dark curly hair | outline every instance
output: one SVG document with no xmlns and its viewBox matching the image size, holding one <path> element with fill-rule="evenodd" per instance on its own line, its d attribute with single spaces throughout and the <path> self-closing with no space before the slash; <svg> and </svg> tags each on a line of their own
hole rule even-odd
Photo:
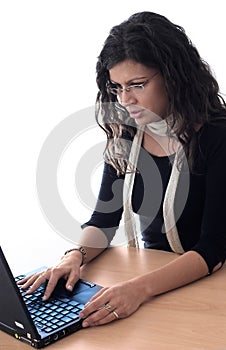
<svg viewBox="0 0 226 350">
<path fill-rule="evenodd" d="M 117 101 L 117 97 L 109 93 L 107 87 L 110 81 L 109 71 L 114 65 L 127 59 L 131 59 L 148 67 L 158 69 L 164 80 L 170 104 L 170 110 L 173 116 L 173 123 L 176 127 L 175 133 L 182 144 L 190 166 L 192 167 L 197 140 L 197 133 L 194 126 L 197 124 L 214 123 L 225 120 L 226 112 L 225 100 L 220 96 L 218 83 L 214 77 L 209 66 L 200 56 L 197 50 L 185 33 L 182 27 L 173 23 L 163 16 L 152 12 L 141 12 L 133 15 L 127 20 L 112 28 L 104 44 L 96 66 L 98 91 L 96 117 L 97 121 L 107 134 L 107 144 L 105 152 L 105 159 L 112 164 L 119 173 L 125 173 L 127 164 L 125 156 L 121 157 L 116 150 L 115 145 L 122 137 L 125 128 L 133 138 L 136 131 L 135 126 L 129 117 L 128 113 Z M 102 122 L 98 121 L 101 110 Z"/>
</svg>

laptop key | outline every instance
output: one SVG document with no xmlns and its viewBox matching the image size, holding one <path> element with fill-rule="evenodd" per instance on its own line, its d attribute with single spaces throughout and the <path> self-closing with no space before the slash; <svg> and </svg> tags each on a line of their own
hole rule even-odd
<svg viewBox="0 0 226 350">
<path fill-rule="evenodd" d="M 58 320 L 62 318 L 63 317 L 65 316 L 60 313 L 55 316 Z"/>
<path fill-rule="evenodd" d="M 59 308 L 58 307 L 57 305 L 53 305 L 52 307 L 51 305 L 51 310 L 55 310 Z"/>
<path fill-rule="evenodd" d="M 47 327 L 43 329 L 44 331 L 48 333 L 53 331 L 54 330 L 50 327 Z"/>
<path fill-rule="evenodd" d="M 51 326 L 53 330 L 57 329 L 59 327 L 55 324 L 52 324 Z"/>
<path fill-rule="evenodd" d="M 68 310 L 64 310 L 61 312 L 63 315 L 67 315 L 70 311 Z"/>
<path fill-rule="evenodd" d="M 75 309 L 79 311 L 79 313 L 82 309 L 83 311 L 84 305 L 82 304 L 78 304 L 80 305 L 77 305 Z"/>
<path fill-rule="evenodd" d="M 69 304 L 64 302 L 59 305 L 63 308 L 64 308 L 68 306 L 68 305 Z"/>
<path fill-rule="evenodd" d="M 52 320 L 51 323 L 54 324 L 60 321 L 59 320 L 59 319 L 56 318 Z"/>
<path fill-rule="evenodd" d="M 64 308 L 59 307 L 55 310 L 59 313 L 64 310 L 62 309 Z"/>
<path fill-rule="evenodd" d="M 51 314 L 52 317 L 55 317 L 57 314 L 57 312 L 53 311 Z"/>
<path fill-rule="evenodd" d="M 74 313 L 69 313 L 67 316 L 74 320 L 79 319 L 79 318 L 78 314 Z"/>
<path fill-rule="evenodd" d="M 46 308 L 45 313 L 49 314 L 53 311 L 51 309 L 47 309 Z"/>
<path fill-rule="evenodd" d="M 35 322 L 36 327 L 37 327 L 42 330 L 44 327 L 45 329 L 45 325 L 37 322 Z"/>
<path fill-rule="evenodd" d="M 72 320 L 72 319 L 66 316 L 64 317 L 60 320 L 66 323 L 73 321 Z"/>
<path fill-rule="evenodd" d="M 52 316 L 50 316 L 45 319 L 48 321 L 50 321 L 54 319 L 54 317 Z"/>
<path fill-rule="evenodd" d="M 60 301 L 66 303 L 66 306 L 70 301 L 70 299 L 69 299 L 65 297 L 66 298 L 60 298 Z"/>
<path fill-rule="evenodd" d="M 73 309 L 73 306 L 70 305 L 65 308 L 70 311 L 71 310 Z"/>
</svg>

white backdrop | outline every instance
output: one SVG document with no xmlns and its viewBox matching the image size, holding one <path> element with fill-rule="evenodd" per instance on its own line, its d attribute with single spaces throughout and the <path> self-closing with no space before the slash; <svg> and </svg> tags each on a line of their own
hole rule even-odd
<svg viewBox="0 0 226 350">
<path fill-rule="evenodd" d="M 0 60 L 0 109 L 1 123 L 0 134 L 1 156 L 0 187 L 1 218 L 0 222 L 1 242 L 10 264 L 15 273 L 33 268 L 37 265 L 54 263 L 71 244 L 57 233 L 47 222 L 40 208 L 36 192 L 36 169 L 38 156 L 44 141 L 52 129 L 61 121 L 71 114 L 94 104 L 96 96 L 95 73 L 96 58 L 111 27 L 127 18 L 133 13 L 148 10 L 164 15 L 177 24 L 182 25 L 202 56 L 211 66 L 218 80 L 222 92 L 226 93 L 226 82 L 225 69 L 226 53 L 224 48 L 225 36 L 225 16 L 222 7 L 223 1 L 193 1 L 169 0 L 109 1 L 35 0 L 9 0 L 0 2 L 0 45 L 1 49 Z M 78 210 L 82 222 L 89 218 L 90 212 L 85 208 L 76 209 L 73 185 L 69 175 L 73 176 L 70 166 L 79 150 L 80 153 L 86 143 L 87 148 L 98 140 L 102 140 L 105 135 L 97 128 L 85 141 L 81 140 L 82 145 L 67 153 L 60 172 L 59 181 L 60 192 L 65 203 L 71 211 Z M 98 191 L 100 176 L 99 167 L 90 180 L 94 193 Z"/>
</svg>

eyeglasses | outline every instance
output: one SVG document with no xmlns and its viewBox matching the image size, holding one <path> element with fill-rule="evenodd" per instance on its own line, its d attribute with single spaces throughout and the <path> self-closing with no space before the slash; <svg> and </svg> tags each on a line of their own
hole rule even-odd
<svg viewBox="0 0 226 350">
<path fill-rule="evenodd" d="M 150 82 L 151 82 L 154 77 L 159 73 L 157 72 L 149 79 L 148 79 L 141 83 L 137 84 L 132 84 L 124 88 L 117 86 L 113 87 L 109 85 L 107 87 L 108 92 L 114 95 L 121 96 L 123 92 L 124 91 L 128 93 L 132 91 L 134 93 L 137 95 L 141 94 L 144 90 L 146 85 Z"/>
</svg>

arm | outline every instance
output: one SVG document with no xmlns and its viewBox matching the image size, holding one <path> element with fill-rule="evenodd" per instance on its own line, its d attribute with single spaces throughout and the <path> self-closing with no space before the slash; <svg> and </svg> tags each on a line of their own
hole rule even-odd
<svg viewBox="0 0 226 350">
<path fill-rule="evenodd" d="M 105 164 L 101 186 L 96 207 L 89 222 L 83 225 L 82 235 L 78 244 L 84 247 L 86 254 L 86 262 L 90 261 L 100 254 L 104 250 L 107 248 L 115 233 L 122 215 L 122 190 L 123 183 L 122 179 L 118 181 L 118 177 L 115 170 L 109 165 Z M 32 293 L 42 284 L 48 279 L 48 283 L 45 291 L 44 300 L 49 298 L 57 283 L 60 278 L 65 278 L 66 282 L 66 288 L 71 291 L 80 276 L 80 268 L 82 261 L 82 255 L 80 251 L 76 250 L 73 250 L 62 257 L 60 262 L 55 266 L 42 273 L 36 274 L 24 280 L 20 281 L 24 289 L 30 287 L 29 292 L 27 293 Z"/>
<path fill-rule="evenodd" d="M 86 306 L 80 315 L 82 318 L 86 318 L 82 325 L 85 327 L 104 324 L 115 320 L 115 314 L 105 309 L 105 304 L 110 304 L 112 310 L 116 312 L 120 319 L 127 317 L 133 313 L 145 302 L 158 295 L 178 288 L 200 279 L 208 274 L 208 266 L 202 257 L 197 253 L 193 251 L 189 251 L 175 259 L 175 260 L 156 270 L 134 278 L 125 282 L 120 283 L 110 288 L 105 288 L 97 293 Z M 222 265 L 219 265 L 214 269 L 217 270 Z"/>
<path fill-rule="evenodd" d="M 225 187 L 226 167 L 222 167 L 222 160 L 226 158 L 226 133 L 225 129 L 217 129 L 216 131 L 211 128 L 208 133 L 203 133 L 202 150 L 202 157 L 204 157 L 206 170 L 205 193 L 205 204 L 203 210 L 201 234 L 199 239 L 195 246 L 191 247 L 189 251 L 176 259 L 172 262 L 156 270 L 117 285 L 99 292 L 85 308 L 80 316 L 84 317 L 88 317 L 84 322 L 84 326 L 101 324 L 113 321 L 115 318 L 113 313 L 108 313 L 104 306 L 106 302 L 111 305 L 120 318 L 127 317 L 138 309 L 140 305 L 149 299 L 162 293 L 170 291 L 193 282 L 219 269 L 225 261 L 226 255 L 225 207 L 226 185 Z M 91 316 L 88 315 L 94 312 Z M 94 311 L 102 308 L 98 311 Z"/>
<path fill-rule="evenodd" d="M 101 253 L 108 247 L 108 241 L 106 237 L 103 232 L 99 228 L 92 226 L 88 226 L 83 230 L 83 234 L 79 242 L 79 245 L 83 246 L 85 249 L 87 255 L 86 256 L 86 263 L 90 262 L 92 260 Z M 68 254 L 72 254 L 81 255 L 81 253 L 77 251 L 72 251 L 72 252 Z"/>
<path fill-rule="evenodd" d="M 185 253 L 166 265 L 154 271 L 141 276 L 137 277 L 138 281 L 133 280 L 144 286 L 145 290 L 146 299 L 166 292 L 188 284 L 197 280 L 207 275 L 208 273 L 208 267 L 205 261 L 199 254 L 194 251 L 190 251 Z"/>
<path fill-rule="evenodd" d="M 47 280 L 48 280 L 43 300 L 47 300 L 52 293 L 57 283 L 60 278 L 65 278 L 66 282 L 66 288 L 71 291 L 80 277 L 80 267 L 82 263 L 82 256 L 81 252 L 77 250 L 73 250 L 67 254 L 62 257 L 60 261 L 56 266 L 52 267 L 41 273 L 36 274 L 21 281 L 18 283 L 23 284 L 24 289 L 30 287 L 28 294 L 32 293 L 42 284 Z M 93 259 L 106 249 L 108 245 L 107 239 L 103 232 L 99 229 L 95 227 L 90 226 L 83 229 L 83 235 L 81 239 L 79 244 L 85 248 L 87 256 L 87 262 Z"/>
<path fill-rule="evenodd" d="M 226 160 L 226 126 L 208 126 L 207 130 L 203 131 L 200 141 L 200 147 L 205 168 L 205 201 L 203 210 L 201 232 L 200 238 L 196 244 L 191 249 L 200 254 L 206 262 L 211 273 L 218 264 L 224 265 L 223 264 L 226 258 L 226 234 L 225 219 L 226 207 L 225 203 L 226 193 L 226 187 L 225 183 L 226 175 L 226 167 L 223 165 Z"/>
<path fill-rule="evenodd" d="M 84 322 L 84 326 L 103 324 L 114 320 L 116 316 L 112 312 L 110 313 L 105 308 L 106 303 L 110 304 L 113 310 L 118 314 L 120 318 L 126 317 L 136 311 L 142 303 L 153 297 L 186 285 L 195 281 L 219 269 L 224 263 L 226 256 L 225 206 L 226 188 L 225 184 L 226 172 L 226 168 L 222 166 L 222 160 L 226 158 L 226 128 L 208 126 L 203 131 L 200 140 L 200 147 L 201 151 L 200 160 L 201 164 L 205 163 L 200 172 L 205 174 L 205 201 L 202 214 L 202 225 L 199 239 L 195 245 L 186 253 L 180 256 L 170 263 L 156 270 L 109 288 L 100 291 L 84 309 L 81 316 L 87 318 Z"/>
</svg>

